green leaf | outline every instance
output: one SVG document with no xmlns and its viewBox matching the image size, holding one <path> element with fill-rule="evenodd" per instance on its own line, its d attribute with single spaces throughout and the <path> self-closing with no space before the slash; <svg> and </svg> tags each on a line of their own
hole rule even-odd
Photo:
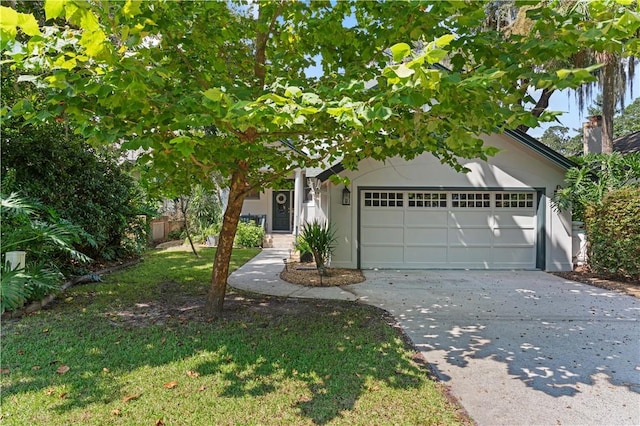
<svg viewBox="0 0 640 426">
<path fill-rule="evenodd" d="M 433 64 L 437 63 L 441 61 L 446 57 L 448 53 L 446 50 L 440 49 L 431 49 L 433 50 L 429 50 L 426 54 L 426 57 L 427 61 L 431 64 Z"/>
<path fill-rule="evenodd" d="M 127 0 L 124 7 L 123 8 L 124 15 L 130 18 L 135 16 L 136 15 L 141 13 L 140 6 L 141 1 L 139 0 Z"/>
<path fill-rule="evenodd" d="M 415 72 L 414 70 L 409 68 L 403 64 L 402 64 L 392 68 L 394 72 L 398 77 L 402 78 L 406 78 L 414 74 Z"/>
<path fill-rule="evenodd" d="M 400 62 L 411 53 L 411 48 L 408 44 L 404 43 L 399 43 L 390 47 L 390 51 L 392 52 L 393 58 L 395 62 Z"/>
<path fill-rule="evenodd" d="M 560 69 L 556 71 L 557 76 L 561 79 L 564 79 L 571 75 L 572 71 L 573 70 L 565 69 Z"/>
<path fill-rule="evenodd" d="M 289 86 L 285 91 L 285 97 L 292 98 L 297 98 L 301 96 L 302 95 L 302 91 L 299 87 L 293 86 Z"/>
<path fill-rule="evenodd" d="M 40 35 L 40 30 L 37 22 L 34 16 L 30 14 L 24 14 L 20 13 L 18 16 L 18 24 L 22 29 L 24 33 L 31 36 Z"/>
<path fill-rule="evenodd" d="M 219 102 L 225 95 L 225 94 L 221 89 L 217 88 L 211 88 L 213 89 L 209 89 L 202 94 L 208 99 L 215 102 Z"/>
<path fill-rule="evenodd" d="M 447 34 L 447 35 L 442 36 L 435 40 L 435 44 L 437 47 L 441 47 L 449 45 L 451 41 L 455 39 L 455 35 L 451 34 Z"/>
<path fill-rule="evenodd" d="M 21 28 L 24 33 L 30 36 L 41 35 L 38 24 L 35 18 L 32 14 L 20 13 L 17 12 L 11 8 L 3 6 L 0 6 L 0 27 L 4 34 L 3 39 L 8 36 L 11 39 L 15 38 L 17 31 L 17 27 Z"/>
<path fill-rule="evenodd" d="M 44 5 L 45 15 L 46 19 L 49 20 L 54 19 L 59 17 L 63 14 L 64 8 L 65 0 L 46 0 Z"/>
</svg>

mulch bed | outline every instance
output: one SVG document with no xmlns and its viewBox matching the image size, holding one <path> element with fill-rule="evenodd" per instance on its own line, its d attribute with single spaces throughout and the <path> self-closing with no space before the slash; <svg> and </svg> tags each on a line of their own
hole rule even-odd
<svg viewBox="0 0 640 426">
<path fill-rule="evenodd" d="M 312 287 L 327 287 L 349 285 L 364 282 L 365 278 L 361 271 L 356 269 L 326 268 L 327 276 L 321 276 L 318 272 L 314 263 L 289 262 L 281 273 L 280 276 L 283 280 L 294 284 Z"/>
<path fill-rule="evenodd" d="M 553 272 L 554 275 L 570 280 L 588 284 L 599 288 L 621 292 L 635 297 L 640 299 L 640 280 L 624 279 L 617 277 L 609 277 L 592 272 L 586 267 L 577 267 L 574 271 L 560 272 Z"/>
</svg>

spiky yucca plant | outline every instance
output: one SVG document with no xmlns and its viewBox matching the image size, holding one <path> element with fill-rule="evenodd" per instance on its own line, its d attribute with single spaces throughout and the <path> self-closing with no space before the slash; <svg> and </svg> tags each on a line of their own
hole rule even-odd
<svg viewBox="0 0 640 426">
<path fill-rule="evenodd" d="M 326 275 L 326 264 L 334 249 L 336 240 L 335 231 L 331 223 L 323 223 L 315 219 L 313 222 L 305 223 L 302 228 L 300 236 L 302 240 L 306 243 L 313 255 L 316 266 L 320 275 Z"/>
</svg>

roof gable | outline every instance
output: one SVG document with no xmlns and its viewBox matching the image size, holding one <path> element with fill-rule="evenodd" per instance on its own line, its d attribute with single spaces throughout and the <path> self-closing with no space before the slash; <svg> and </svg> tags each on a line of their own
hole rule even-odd
<svg viewBox="0 0 640 426">
<path fill-rule="evenodd" d="M 545 145 L 536 139 L 518 130 L 507 130 L 503 133 L 508 136 L 513 140 L 519 143 L 528 149 L 540 155 L 548 161 L 559 166 L 565 170 L 575 166 L 575 163 L 561 154 Z M 330 178 L 331 176 L 339 173 L 345 170 L 344 165 L 340 162 L 315 175 L 315 177 L 323 182 Z"/>
</svg>

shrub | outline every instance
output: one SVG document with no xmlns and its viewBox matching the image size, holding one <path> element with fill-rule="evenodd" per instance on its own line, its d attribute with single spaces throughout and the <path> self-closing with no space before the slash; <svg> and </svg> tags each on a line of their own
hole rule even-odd
<svg viewBox="0 0 640 426">
<path fill-rule="evenodd" d="M 239 247 L 246 248 L 257 247 L 261 247 L 263 242 L 265 233 L 263 228 L 252 223 L 239 222 L 234 241 L 234 246 Z"/>
<path fill-rule="evenodd" d="M 2 242 L 0 249 L 2 260 L 0 264 L 0 312 L 17 309 L 30 300 L 37 300 L 58 289 L 63 277 L 57 260 L 65 257 L 73 259 L 77 262 L 87 262 L 89 258 L 72 248 L 73 244 L 78 242 L 83 232 L 80 228 L 57 218 L 55 212 L 11 194 L 9 197 L 1 196 Z M 25 268 L 20 270 L 13 270 L 6 258 L 6 253 L 12 251 L 27 251 Z"/>
<path fill-rule="evenodd" d="M 309 248 L 314 258 L 318 272 L 322 275 L 326 275 L 326 264 L 335 247 L 336 238 L 335 231 L 330 223 L 325 224 L 315 220 L 313 222 L 305 223 L 302 229 L 300 236 Z"/>
<path fill-rule="evenodd" d="M 175 229 L 169 232 L 167 236 L 168 240 L 178 240 L 182 239 L 186 237 L 184 230 L 184 228 L 178 228 L 180 229 Z"/>
<path fill-rule="evenodd" d="M 295 250 L 299 252 L 300 256 L 300 261 L 305 262 L 313 260 L 313 255 L 310 247 L 308 243 L 303 239 L 301 235 L 298 235 L 294 244 Z"/>
<path fill-rule="evenodd" d="M 565 187 L 556 192 L 553 202 L 556 209 L 563 210 L 572 209 L 572 219 L 578 221 L 584 221 L 585 208 L 590 205 L 600 205 L 604 197 L 609 191 L 631 185 L 636 185 L 640 179 L 640 153 L 631 153 L 623 155 L 616 153 L 611 154 L 591 154 L 575 159 L 579 166 L 568 169 L 565 175 Z"/>
<path fill-rule="evenodd" d="M 613 274 L 636 278 L 640 278 L 640 188 L 634 187 L 626 187 L 609 192 L 604 198 L 601 205 L 591 205 L 586 210 L 585 223 L 589 244 L 588 248 L 589 264 L 596 272 Z"/>
<path fill-rule="evenodd" d="M 12 121 L 3 131 L 1 174 L 3 181 L 10 176 L 11 185 L 3 185 L 3 193 L 19 192 L 30 199 L 36 199 L 42 204 L 54 209 L 63 218 L 83 228 L 96 242 L 95 248 L 84 241 L 75 242 L 76 248 L 95 258 L 114 259 L 128 254 L 130 250 L 147 245 L 146 226 L 138 217 L 146 213 L 144 196 L 136 182 L 126 170 L 128 164 L 121 164 L 114 154 L 94 149 L 71 132 L 67 132 L 63 126 L 55 124 L 38 126 L 28 125 L 20 126 Z"/>
</svg>

